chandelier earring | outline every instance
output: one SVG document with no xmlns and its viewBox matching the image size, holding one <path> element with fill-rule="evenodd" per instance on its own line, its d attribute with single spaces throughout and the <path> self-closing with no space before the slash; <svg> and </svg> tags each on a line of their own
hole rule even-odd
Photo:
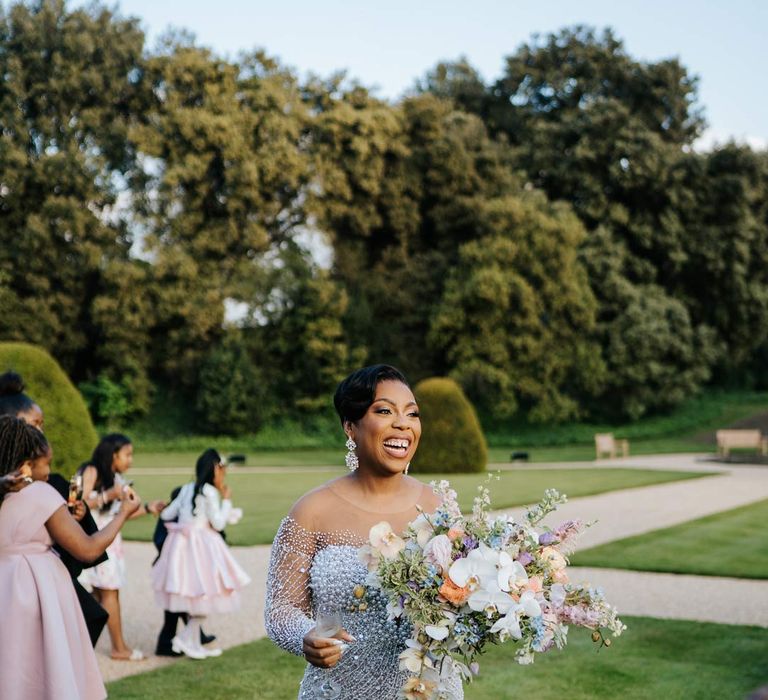
<svg viewBox="0 0 768 700">
<path fill-rule="evenodd" d="M 359 464 L 357 456 L 355 452 L 357 445 L 350 436 L 346 442 L 347 453 L 345 457 L 345 462 L 347 467 L 350 471 L 354 471 L 358 468 Z"/>
</svg>

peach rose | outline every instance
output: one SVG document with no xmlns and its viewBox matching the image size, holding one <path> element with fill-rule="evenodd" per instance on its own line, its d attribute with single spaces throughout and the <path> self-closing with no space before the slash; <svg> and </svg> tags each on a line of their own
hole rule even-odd
<svg viewBox="0 0 768 700">
<path fill-rule="evenodd" d="M 452 541 L 464 536 L 464 530 L 459 527 L 451 527 L 447 533 L 447 537 Z"/>
<path fill-rule="evenodd" d="M 529 578 L 527 583 L 524 587 L 524 590 L 529 590 L 535 593 L 540 593 L 543 589 L 543 584 L 542 577 L 538 576 L 534 576 Z"/>
<path fill-rule="evenodd" d="M 460 587 L 453 583 L 453 582 L 450 578 L 446 577 L 439 590 L 439 594 L 449 602 L 458 607 L 464 604 L 469 597 L 471 593 L 468 587 Z"/>
<path fill-rule="evenodd" d="M 564 569 L 560 569 L 553 572 L 553 580 L 558 583 L 565 584 L 569 582 L 569 578 L 568 575 Z"/>
</svg>

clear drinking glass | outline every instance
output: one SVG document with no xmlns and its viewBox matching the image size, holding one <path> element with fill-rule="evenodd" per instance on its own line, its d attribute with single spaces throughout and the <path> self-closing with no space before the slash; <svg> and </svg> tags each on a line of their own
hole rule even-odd
<svg viewBox="0 0 768 700">
<path fill-rule="evenodd" d="M 321 606 L 317 610 L 315 618 L 315 637 L 332 638 L 342 630 L 341 610 Z M 334 700 L 341 695 L 341 686 L 332 679 L 330 674 L 330 670 L 323 671 L 323 679 L 314 686 L 314 696 L 319 700 Z"/>
</svg>

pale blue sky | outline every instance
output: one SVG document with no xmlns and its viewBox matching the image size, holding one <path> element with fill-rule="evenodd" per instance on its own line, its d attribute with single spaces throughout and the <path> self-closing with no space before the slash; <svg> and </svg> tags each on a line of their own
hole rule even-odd
<svg viewBox="0 0 768 700">
<path fill-rule="evenodd" d="M 152 43 L 169 25 L 192 30 L 200 43 L 231 57 L 258 46 L 300 72 L 312 71 L 324 76 L 343 68 L 367 86 L 377 86 L 380 97 L 396 98 L 440 59 L 453 59 L 464 54 L 488 81 L 500 75 L 504 58 L 535 32 L 546 33 L 574 23 L 613 27 L 632 56 L 650 61 L 677 55 L 690 71 L 700 77 L 699 93 L 710 127 L 705 143 L 734 137 L 760 147 L 768 145 L 768 97 L 764 72 L 768 65 L 768 0 L 545 0 L 533 2 L 518 0 L 408 0 L 382 2 L 342 0 L 218 0 L 214 1 L 123 0 L 118 4 L 122 14 L 140 17 Z"/>
</svg>

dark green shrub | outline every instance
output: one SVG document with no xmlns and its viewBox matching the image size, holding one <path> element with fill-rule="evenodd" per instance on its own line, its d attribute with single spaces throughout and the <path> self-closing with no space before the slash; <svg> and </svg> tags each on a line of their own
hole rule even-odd
<svg viewBox="0 0 768 700">
<path fill-rule="evenodd" d="M 54 358 L 41 348 L 25 343 L 0 342 L 0 373 L 13 369 L 22 376 L 26 386 L 25 392 L 40 406 L 44 413 L 46 435 L 52 446 L 54 453 L 53 469 L 68 476 L 85 460 L 90 456 L 98 440 L 97 434 L 83 398 Z"/>
<path fill-rule="evenodd" d="M 417 473 L 452 472 L 485 472 L 487 460 L 487 446 L 475 410 L 457 383 L 450 378 L 429 378 L 418 383 L 414 391 L 420 410 L 422 426 L 422 437 L 410 470 Z"/>
<path fill-rule="evenodd" d="M 231 435 L 256 432 L 261 422 L 260 410 L 263 403 L 263 382 L 239 334 L 233 332 L 225 336 L 219 345 L 213 348 L 205 359 L 201 368 L 197 390 L 196 405 L 199 427 L 208 433 Z"/>
<path fill-rule="evenodd" d="M 78 386 L 89 408 L 91 415 L 97 419 L 99 423 L 110 427 L 126 419 L 132 413 L 128 388 L 122 383 L 116 383 L 101 373 L 94 381 L 82 382 Z"/>
</svg>

